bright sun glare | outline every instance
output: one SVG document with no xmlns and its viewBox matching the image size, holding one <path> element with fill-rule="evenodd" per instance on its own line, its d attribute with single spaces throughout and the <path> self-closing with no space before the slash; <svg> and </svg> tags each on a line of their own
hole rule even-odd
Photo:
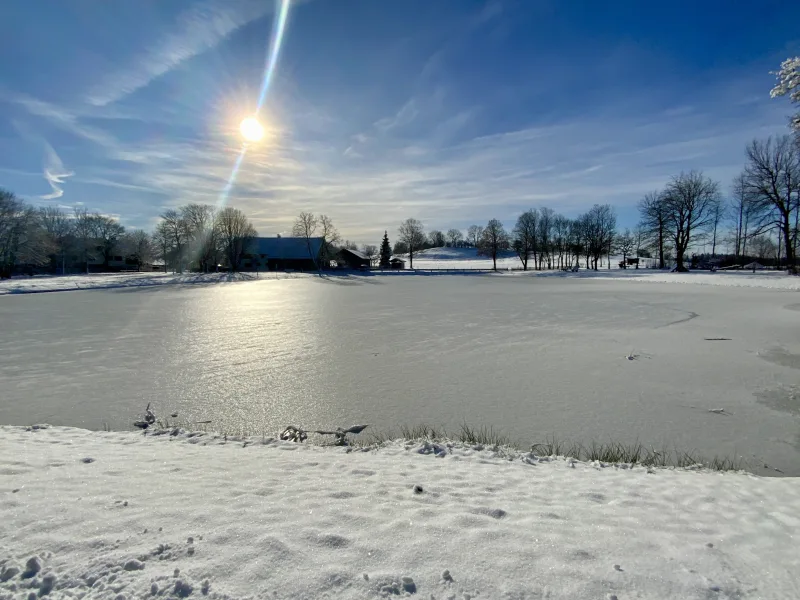
<svg viewBox="0 0 800 600">
<path fill-rule="evenodd" d="M 240 125 L 240 131 L 245 140 L 252 142 L 256 142 L 262 139 L 264 132 L 263 127 L 255 117 L 248 117 L 243 120 Z"/>
</svg>

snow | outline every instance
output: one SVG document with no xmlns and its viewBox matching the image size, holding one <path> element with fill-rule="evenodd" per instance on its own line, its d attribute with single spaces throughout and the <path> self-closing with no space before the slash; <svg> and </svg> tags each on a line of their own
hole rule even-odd
<svg viewBox="0 0 800 600">
<path fill-rule="evenodd" d="M 622 256 L 611 256 L 612 269 L 607 269 L 608 259 L 604 256 L 598 271 L 588 270 L 582 267 L 575 273 L 558 270 L 540 271 L 521 271 L 522 263 L 514 252 L 507 252 L 496 261 L 500 276 L 535 277 L 559 277 L 579 279 L 601 279 L 633 281 L 647 283 L 660 283 L 693 284 L 732 287 L 752 287 L 791 290 L 800 290 L 800 277 L 788 275 L 781 271 L 720 271 L 713 273 L 706 271 L 683 273 L 675 273 L 647 268 L 636 268 L 620 269 L 617 264 L 622 261 Z M 486 270 L 493 268 L 492 259 L 484 256 L 479 256 L 475 248 L 452 248 L 444 247 L 427 249 L 415 254 L 414 269 L 441 269 Z M 654 259 L 642 259 L 646 263 Z M 407 255 L 401 256 L 407 260 Z"/>
<path fill-rule="evenodd" d="M 701 271 L 681 273 L 644 269 L 624 269 L 608 270 L 602 269 L 595 271 L 583 269 L 576 273 L 556 271 L 546 272 L 534 272 L 529 275 L 543 277 L 559 277 L 567 279 L 580 279 L 611 280 L 644 283 L 690 284 L 739 288 L 757 288 L 793 291 L 800 291 L 800 277 L 786 274 L 785 272 L 773 271 L 720 271 L 713 273 L 706 271 Z M 525 275 L 525 273 L 514 273 L 514 275 Z"/>
<path fill-rule="evenodd" d="M 462 445 L 443 444 L 439 453 L 430 452 L 431 444 L 398 441 L 372 451 L 303 445 L 258 438 L 248 441 L 182 432 L 171 435 L 93 432 L 78 429 L 1 427 L 0 442 L 0 598 L 109 598 L 179 597 L 238 598 L 376 598 L 400 596 L 429 599 L 533 598 L 708 599 L 800 597 L 798 539 L 800 528 L 800 479 L 762 479 L 748 474 L 601 465 L 495 449 L 479 450 Z"/>
<path fill-rule="evenodd" d="M 131 272 L 127 273 L 107 273 L 83 275 L 16 277 L 6 280 L 0 280 L 0 295 L 9 294 L 35 293 L 97 289 L 114 289 L 118 288 L 221 283 L 235 281 L 296 277 L 300 274 L 278 273 L 186 273 Z"/>
<path fill-rule="evenodd" d="M 479 256 L 475 248 L 458 248 L 440 247 L 423 250 L 414 254 L 413 269 L 493 269 L 493 264 L 491 258 Z M 517 255 L 513 252 L 504 252 L 502 257 L 498 257 L 497 264 L 498 269 L 521 269 L 522 265 Z M 402 259 L 408 261 L 408 254 L 398 256 Z M 406 267 L 410 269 L 410 263 L 407 262 Z"/>
</svg>

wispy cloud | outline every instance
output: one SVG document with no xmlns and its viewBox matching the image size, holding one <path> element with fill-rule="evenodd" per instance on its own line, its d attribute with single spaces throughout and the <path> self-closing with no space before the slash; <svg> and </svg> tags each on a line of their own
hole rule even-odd
<svg viewBox="0 0 800 600">
<path fill-rule="evenodd" d="M 53 200 L 61 197 L 65 194 L 62 188 L 65 179 L 74 175 L 74 172 L 66 170 L 61 159 L 53 148 L 49 143 L 44 142 L 45 150 L 45 163 L 43 172 L 45 180 L 48 182 L 52 189 L 52 193 L 40 196 L 41 200 Z"/>
<path fill-rule="evenodd" d="M 120 70 L 109 75 L 91 89 L 86 98 L 89 103 L 96 106 L 104 106 L 117 101 L 148 85 L 153 81 L 193 58 L 216 47 L 238 29 L 274 11 L 274 3 L 267 0 L 207 0 L 196 4 L 179 15 L 176 29 Z"/>
<path fill-rule="evenodd" d="M 411 98 L 392 116 L 383 118 L 375 122 L 374 126 L 378 129 L 384 132 L 410 124 L 416 118 L 419 113 L 417 106 L 417 99 Z"/>
</svg>

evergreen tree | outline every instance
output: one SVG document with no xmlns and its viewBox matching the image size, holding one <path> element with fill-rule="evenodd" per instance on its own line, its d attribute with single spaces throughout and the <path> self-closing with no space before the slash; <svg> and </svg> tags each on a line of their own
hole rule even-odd
<svg viewBox="0 0 800 600">
<path fill-rule="evenodd" d="M 381 244 L 380 253 L 380 268 L 389 268 L 389 262 L 392 254 L 391 249 L 390 243 L 388 237 L 388 233 L 385 231 L 384 237 Z"/>
</svg>

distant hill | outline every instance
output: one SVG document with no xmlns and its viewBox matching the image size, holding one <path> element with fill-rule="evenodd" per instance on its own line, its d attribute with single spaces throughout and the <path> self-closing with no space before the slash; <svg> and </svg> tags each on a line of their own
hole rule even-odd
<svg viewBox="0 0 800 600">
<path fill-rule="evenodd" d="M 446 261 L 450 260 L 457 261 L 463 261 L 470 260 L 483 261 L 492 260 L 485 256 L 479 256 L 476 248 L 465 248 L 439 247 L 415 252 L 414 259 L 437 261 Z M 500 252 L 498 258 L 511 258 L 517 255 L 512 251 Z M 409 255 L 397 255 L 402 258 L 407 259 Z"/>
<path fill-rule="evenodd" d="M 492 262 L 491 257 L 479 256 L 476 248 L 462 248 L 438 247 L 415 252 L 414 257 L 414 267 L 422 269 L 428 268 L 439 269 L 484 269 L 491 268 Z M 501 252 L 498 258 L 498 268 L 518 268 L 522 266 L 514 251 Z M 398 257 L 408 261 L 408 254 L 398 255 Z"/>
</svg>

